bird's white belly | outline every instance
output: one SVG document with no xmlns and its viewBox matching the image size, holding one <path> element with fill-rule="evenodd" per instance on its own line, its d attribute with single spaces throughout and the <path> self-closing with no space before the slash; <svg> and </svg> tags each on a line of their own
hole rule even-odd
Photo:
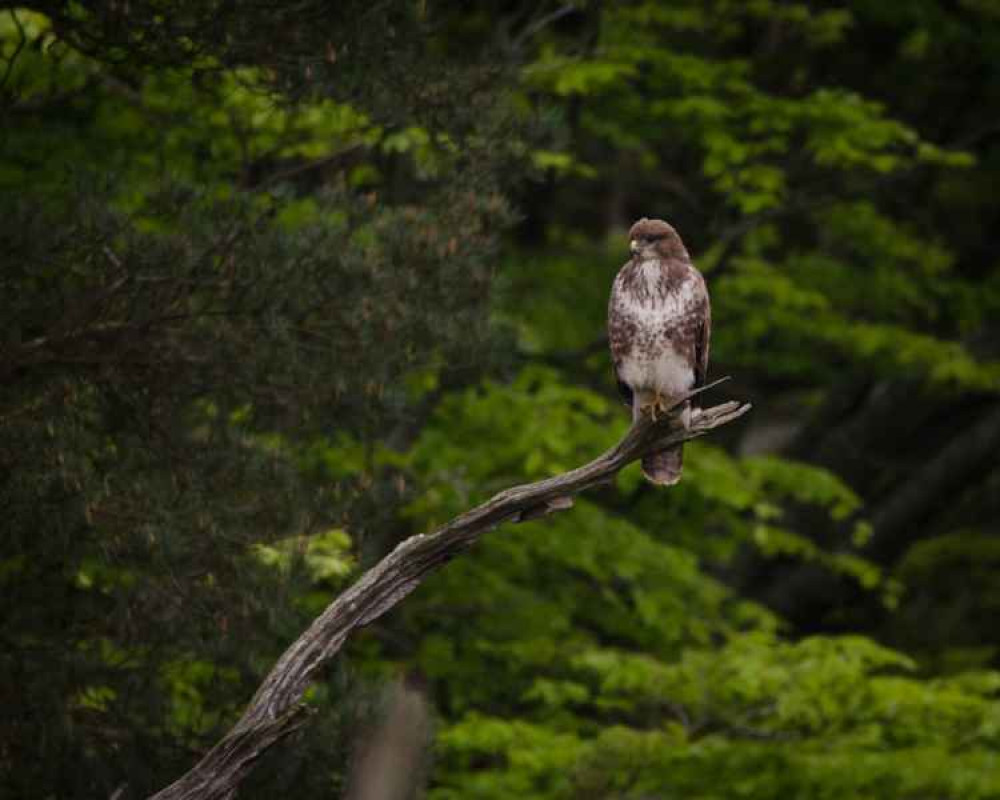
<svg viewBox="0 0 1000 800">
<path fill-rule="evenodd" d="M 626 358 L 621 366 L 620 379 L 635 391 L 654 391 L 668 396 L 676 396 L 688 392 L 694 385 L 694 375 L 691 366 L 667 343 L 651 358 Z"/>
</svg>

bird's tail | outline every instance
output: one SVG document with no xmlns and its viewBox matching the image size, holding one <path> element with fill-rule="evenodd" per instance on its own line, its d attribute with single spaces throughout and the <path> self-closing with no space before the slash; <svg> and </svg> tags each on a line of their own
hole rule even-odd
<svg viewBox="0 0 1000 800">
<path fill-rule="evenodd" d="M 646 455 L 641 459 L 641 467 L 643 475 L 651 482 L 658 485 L 672 485 L 677 483 L 681 477 L 683 461 L 683 445 L 675 445 L 666 449 Z"/>
</svg>

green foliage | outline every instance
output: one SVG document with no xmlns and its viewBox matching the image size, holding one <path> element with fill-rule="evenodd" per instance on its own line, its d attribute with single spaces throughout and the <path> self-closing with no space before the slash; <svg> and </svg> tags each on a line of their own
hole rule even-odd
<svg viewBox="0 0 1000 800">
<path fill-rule="evenodd" d="M 795 644 L 781 643 L 768 634 L 740 635 L 720 650 L 687 650 L 679 662 L 671 664 L 617 650 L 594 650 L 570 660 L 577 673 L 572 692 L 550 692 L 549 727 L 469 714 L 441 735 L 438 745 L 453 777 L 431 796 L 446 797 L 481 791 L 490 798 L 515 789 L 533 796 L 574 797 L 606 796 L 639 797 L 659 793 L 708 797 L 857 796 L 902 797 L 938 792 L 958 797 L 992 797 L 1000 787 L 991 757 L 997 741 L 999 675 L 928 683 L 891 673 L 913 668 L 909 659 L 857 637 L 807 639 Z M 568 696 L 576 714 L 607 718 L 606 726 L 597 729 L 564 713 Z M 498 772 L 493 782 L 485 782 L 482 772 L 489 764 Z"/>
<path fill-rule="evenodd" d="M 489 383 L 449 397 L 435 411 L 434 419 L 407 456 L 406 466 L 432 485 L 446 474 L 448 496 L 438 494 L 427 497 L 412 511 L 442 522 L 514 481 L 529 481 L 570 469 L 587 458 L 594 445 L 608 440 L 608 433 L 622 435 L 627 425 L 620 415 L 611 416 L 612 403 L 603 395 L 561 382 L 553 370 L 540 367 L 529 367 L 508 384 Z"/>
<path fill-rule="evenodd" d="M 213 698 L 220 690 L 220 684 L 238 685 L 238 672 L 231 668 L 221 670 L 212 662 L 200 660 L 188 654 L 163 666 L 161 678 L 164 694 L 168 697 L 171 708 L 167 720 L 172 734 L 178 738 L 196 744 L 204 734 L 216 731 L 224 724 L 233 724 L 238 718 L 238 705 L 232 704 L 227 708 L 219 709 Z"/>
</svg>

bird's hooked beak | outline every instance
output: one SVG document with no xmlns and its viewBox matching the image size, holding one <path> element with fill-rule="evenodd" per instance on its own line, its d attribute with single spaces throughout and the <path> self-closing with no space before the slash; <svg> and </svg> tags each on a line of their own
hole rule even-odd
<svg viewBox="0 0 1000 800">
<path fill-rule="evenodd" d="M 635 239 L 630 240 L 630 251 L 633 256 L 637 255 L 640 249 L 639 242 Z"/>
</svg>

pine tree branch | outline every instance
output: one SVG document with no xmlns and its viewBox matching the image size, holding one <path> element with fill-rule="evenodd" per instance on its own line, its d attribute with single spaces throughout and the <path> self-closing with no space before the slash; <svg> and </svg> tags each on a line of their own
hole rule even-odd
<svg viewBox="0 0 1000 800">
<path fill-rule="evenodd" d="M 586 465 L 554 477 L 508 489 L 429 534 L 416 535 L 404 541 L 335 600 L 285 652 L 258 689 L 239 722 L 188 773 L 154 796 L 155 800 L 230 799 L 254 763 L 267 749 L 306 723 L 309 713 L 301 698 L 319 671 L 335 657 L 351 633 L 380 617 L 411 593 L 428 575 L 468 549 L 486 533 L 506 522 L 516 522 L 569 507 L 573 496 L 589 488 L 611 481 L 621 469 L 652 451 L 699 437 L 744 415 L 751 406 L 731 401 L 692 413 L 689 427 L 685 430 L 676 413 L 654 422 L 644 416 L 634 423 L 619 443 Z M 719 384 L 718 380 L 678 400 L 675 409 L 691 397 Z"/>
</svg>

